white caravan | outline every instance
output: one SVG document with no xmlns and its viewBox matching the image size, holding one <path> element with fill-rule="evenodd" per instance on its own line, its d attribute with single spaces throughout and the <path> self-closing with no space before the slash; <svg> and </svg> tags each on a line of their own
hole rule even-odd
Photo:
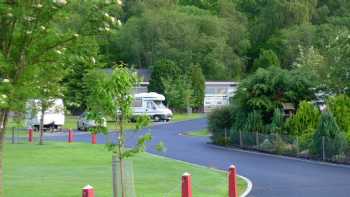
<svg viewBox="0 0 350 197">
<path fill-rule="evenodd" d="M 149 93 L 143 93 L 135 94 L 134 97 L 134 101 L 132 109 L 132 121 L 135 121 L 137 116 L 140 116 L 145 115 L 150 117 L 155 121 L 170 121 L 173 115 L 171 110 L 164 105 L 163 102 L 165 101 L 165 97 L 162 95 L 157 93 L 151 92 Z"/>
<path fill-rule="evenodd" d="M 44 128 L 53 129 L 62 129 L 64 124 L 65 119 L 64 110 L 64 104 L 62 99 L 53 99 L 52 101 L 52 105 L 45 111 L 43 123 L 44 124 Z M 40 126 L 41 114 L 40 100 L 34 99 L 33 100 L 29 100 L 26 104 L 26 110 L 27 108 L 26 117 L 26 124 L 28 128 L 32 128 L 39 129 Z"/>
</svg>

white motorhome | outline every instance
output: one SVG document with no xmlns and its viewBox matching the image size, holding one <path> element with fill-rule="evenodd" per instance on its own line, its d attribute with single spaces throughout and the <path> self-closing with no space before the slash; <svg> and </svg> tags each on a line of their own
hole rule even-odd
<svg viewBox="0 0 350 197">
<path fill-rule="evenodd" d="M 44 128 L 53 129 L 62 129 L 65 120 L 64 109 L 64 104 L 62 99 L 54 99 L 51 101 L 52 105 L 45 111 L 43 123 L 44 124 Z M 39 129 L 40 126 L 41 114 L 40 100 L 34 99 L 33 100 L 29 100 L 26 104 L 26 124 L 28 128 L 32 128 Z"/>
<path fill-rule="evenodd" d="M 135 120 L 137 116 L 141 116 L 144 115 L 149 116 L 155 121 L 170 121 L 173 115 L 171 110 L 164 105 L 163 102 L 165 101 L 165 97 L 162 95 L 157 93 L 151 92 L 149 93 L 143 93 L 135 94 L 134 97 L 134 101 L 132 109 L 132 120 Z"/>
</svg>

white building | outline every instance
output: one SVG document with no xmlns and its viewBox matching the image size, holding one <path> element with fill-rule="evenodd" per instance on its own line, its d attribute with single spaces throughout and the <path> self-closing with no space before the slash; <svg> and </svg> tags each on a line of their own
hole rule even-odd
<svg viewBox="0 0 350 197">
<path fill-rule="evenodd" d="M 209 112 L 214 109 L 220 107 L 227 105 L 230 103 L 230 98 L 232 98 L 237 90 L 238 86 L 238 82 L 222 81 L 209 81 L 205 82 L 205 89 L 204 108 L 204 112 Z"/>
</svg>

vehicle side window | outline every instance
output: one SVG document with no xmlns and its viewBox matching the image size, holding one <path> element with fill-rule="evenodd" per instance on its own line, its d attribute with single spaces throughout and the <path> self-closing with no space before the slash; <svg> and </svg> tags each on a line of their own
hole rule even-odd
<svg viewBox="0 0 350 197">
<path fill-rule="evenodd" d="M 151 102 L 147 102 L 147 107 L 148 109 L 152 109 L 152 103 Z"/>
<path fill-rule="evenodd" d="M 135 99 L 133 105 L 135 107 L 142 107 L 142 99 Z"/>
</svg>

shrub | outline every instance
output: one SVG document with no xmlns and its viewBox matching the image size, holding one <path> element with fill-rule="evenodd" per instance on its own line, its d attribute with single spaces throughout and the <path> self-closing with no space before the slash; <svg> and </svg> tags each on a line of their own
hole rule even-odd
<svg viewBox="0 0 350 197">
<path fill-rule="evenodd" d="M 308 150 L 312 145 L 313 141 L 313 137 L 315 133 L 315 129 L 311 128 L 310 127 L 310 131 L 305 131 L 301 136 L 300 135 L 298 139 L 299 139 L 298 145 L 300 150 L 302 151 L 304 150 Z"/>
<path fill-rule="evenodd" d="M 162 79 L 162 82 L 164 86 L 164 93 L 167 99 L 168 105 L 173 109 L 177 111 L 184 111 L 190 107 L 192 98 L 193 89 L 192 89 L 190 81 L 186 75 L 182 76 L 176 77 L 166 79 L 166 78 Z"/>
<path fill-rule="evenodd" d="M 281 133 L 282 131 L 282 129 L 284 125 L 284 114 L 282 110 L 278 108 L 276 108 L 273 114 L 272 122 L 270 128 L 271 126 L 271 132 L 274 133 Z"/>
<path fill-rule="evenodd" d="M 347 144 L 346 138 L 345 137 L 345 133 L 341 131 L 339 127 L 336 122 L 335 118 L 333 117 L 332 113 L 328 112 L 324 112 L 321 116 L 320 122 L 316 131 L 313 137 L 313 146 L 312 153 L 317 156 L 322 156 L 323 150 L 322 138 L 324 137 L 325 141 L 325 153 L 327 157 L 338 155 L 342 153 L 346 150 Z"/>
<path fill-rule="evenodd" d="M 275 149 L 275 147 L 273 143 L 270 143 L 272 142 L 268 139 L 266 139 L 259 145 L 259 149 L 270 152 L 273 152 Z"/>
<path fill-rule="evenodd" d="M 231 110 L 232 116 L 233 118 L 232 127 L 230 131 L 230 137 L 231 143 L 236 144 L 234 145 L 239 145 L 240 141 L 240 132 L 244 132 L 244 130 L 246 119 L 246 113 L 242 110 L 236 107 L 233 107 Z"/>
<path fill-rule="evenodd" d="M 296 149 L 295 144 L 289 143 L 280 135 L 276 134 L 274 143 L 275 147 L 275 150 L 277 154 L 294 155 L 296 154 Z"/>
<path fill-rule="evenodd" d="M 349 97 L 345 95 L 337 95 L 339 96 L 331 97 L 327 102 L 327 107 L 330 112 L 334 115 L 335 119 L 341 130 L 347 133 L 347 138 L 349 143 L 350 141 L 350 97 Z"/>
<path fill-rule="evenodd" d="M 312 104 L 306 101 L 302 101 L 299 105 L 297 113 L 288 120 L 287 126 L 288 130 L 288 134 L 298 135 L 299 136 L 303 135 L 307 132 L 314 132 L 318 125 L 320 116 L 320 111 Z"/>
<path fill-rule="evenodd" d="M 291 71 L 272 66 L 265 69 L 260 68 L 253 74 L 249 76 L 242 81 L 234 98 L 241 108 L 243 108 L 247 111 L 251 111 L 255 110 L 260 112 L 265 123 L 271 123 L 271 118 L 273 113 L 276 108 L 287 102 L 290 103 L 297 104 L 303 100 L 308 100 L 314 98 L 314 90 L 310 87 L 313 87 L 313 81 L 310 80 L 310 76 L 296 71 Z"/>
<path fill-rule="evenodd" d="M 210 133 L 212 133 L 211 139 L 213 143 L 218 144 L 225 144 L 225 128 L 227 132 L 229 132 L 233 121 L 233 108 L 230 106 L 220 108 L 216 109 L 209 114 L 208 119 L 208 129 Z"/>
<path fill-rule="evenodd" d="M 245 131 L 250 132 L 260 132 L 258 133 L 264 132 L 264 124 L 262 119 L 262 115 L 258 111 L 254 111 L 250 113 L 249 113 L 247 117 L 246 122 L 244 127 Z"/>
</svg>

